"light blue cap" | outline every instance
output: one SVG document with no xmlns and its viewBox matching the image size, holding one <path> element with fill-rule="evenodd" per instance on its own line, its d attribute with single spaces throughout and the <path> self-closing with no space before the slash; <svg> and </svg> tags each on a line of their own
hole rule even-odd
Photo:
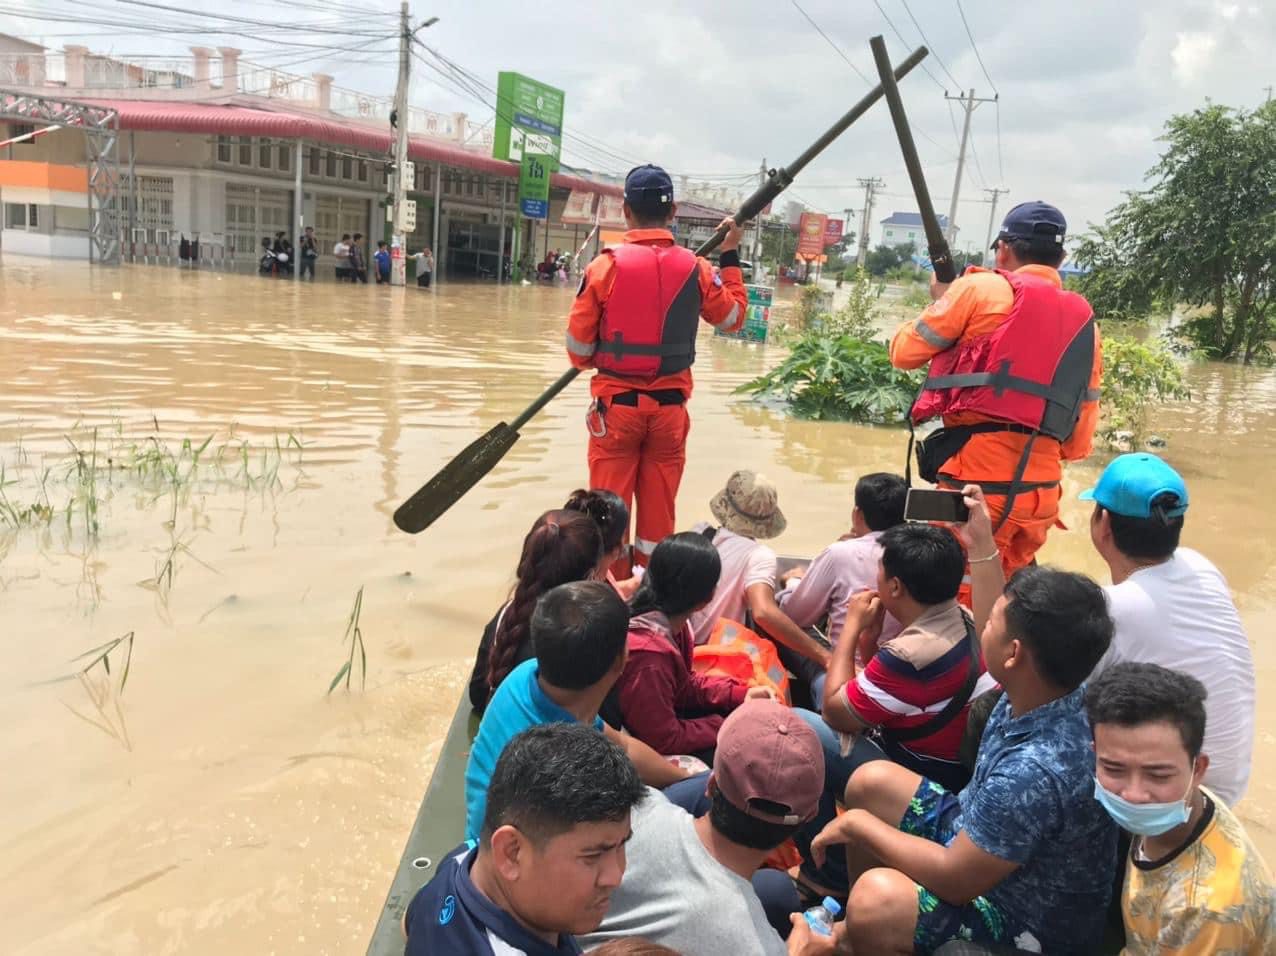
<svg viewBox="0 0 1276 956">
<path fill-rule="evenodd" d="M 823 905 L 834 918 L 842 912 L 842 906 L 836 899 L 826 896 L 823 901 Z"/>
<path fill-rule="evenodd" d="M 1095 487 L 1081 492 L 1080 499 L 1093 501 L 1112 513 L 1133 518 L 1149 518 L 1153 516 L 1152 503 L 1159 497 L 1166 494 L 1174 495 L 1178 503 L 1164 508 L 1164 516 L 1169 519 L 1185 515 L 1189 501 L 1186 485 L 1182 478 L 1171 466 L 1158 456 L 1147 453 L 1131 453 L 1119 456 L 1107 466 Z"/>
</svg>

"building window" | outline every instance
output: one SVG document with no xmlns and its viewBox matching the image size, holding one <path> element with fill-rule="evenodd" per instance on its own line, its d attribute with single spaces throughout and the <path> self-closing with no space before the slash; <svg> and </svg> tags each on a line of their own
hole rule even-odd
<svg viewBox="0 0 1276 956">
<path fill-rule="evenodd" d="M 292 147 L 285 145 L 278 146 L 278 159 L 277 168 L 281 171 L 286 172 L 290 170 L 291 160 L 291 153 Z"/>
<path fill-rule="evenodd" d="M 309 166 L 308 167 L 309 174 L 316 177 L 320 175 L 321 163 L 321 155 L 318 149 L 311 147 L 307 153 Z"/>
<path fill-rule="evenodd" d="M 342 159 L 342 169 L 341 178 L 348 181 L 353 177 L 353 162 L 351 156 L 344 156 Z"/>
<path fill-rule="evenodd" d="M 217 138 L 216 155 L 217 161 L 223 163 L 231 163 L 232 159 L 231 138 L 220 134 Z"/>
<path fill-rule="evenodd" d="M 368 166 L 366 161 L 362 159 L 358 161 L 357 170 L 357 177 L 360 182 L 368 182 Z"/>
<path fill-rule="evenodd" d="M 325 153 L 325 175 L 330 178 L 335 178 L 336 174 L 336 154 L 330 151 Z"/>
<path fill-rule="evenodd" d="M 450 174 L 445 174 L 443 180 L 443 191 L 445 195 L 450 195 L 453 191 L 453 176 Z"/>
<path fill-rule="evenodd" d="M 272 148 L 268 143 L 263 143 L 259 146 L 258 153 L 258 165 L 263 169 L 268 170 L 272 168 Z"/>
<path fill-rule="evenodd" d="M 33 124 L 21 123 L 8 123 L 8 138 L 12 139 L 27 136 L 31 136 L 35 131 L 35 127 Z M 30 145 L 34 143 L 34 138 L 24 140 L 16 145 Z"/>
<path fill-rule="evenodd" d="M 240 137 L 238 143 L 238 156 L 237 161 L 240 166 L 252 166 L 252 149 L 251 138 L 247 137 Z"/>
<path fill-rule="evenodd" d="M 909 231 L 907 235 L 908 239 L 913 240 L 915 237 L 915 231 Z"/>
<path fill-rule="evenodd" d="M 465 194 L 468 196 L 474 196 L 475 192 L 475 182 L 471 179 L 467 179 L 465 183 Z"/>
<path fill-rule="evenodd" d="M 36 204 L 13 203 L 5 203 L 5 228 L 14 229 L 34 229 L 38 227 L 38 208 Z"/>
</svg>

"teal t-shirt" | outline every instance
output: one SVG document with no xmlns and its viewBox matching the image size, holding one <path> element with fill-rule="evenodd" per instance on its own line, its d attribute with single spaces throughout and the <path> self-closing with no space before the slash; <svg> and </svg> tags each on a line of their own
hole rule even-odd
<svg viewBox="0 0 1276 956">
<path fill-rule="evenodd" d="M 465 775 L 466 805 L 466 840 L 478 840 L 484 817 L 488 785 L 497 761 L 506 745 L 517 734 L 531 727 L 555 722 L 570 723 L 577 719 L 547 697 L 538 683 L 538 661 L 533 658 L 520 664 L 511 671 L 494 693 L 485 712 L 472 747 Z M 604 725 L 601 717 L 595 717 L 594 726 L 601 733 Z"/>
</svg>

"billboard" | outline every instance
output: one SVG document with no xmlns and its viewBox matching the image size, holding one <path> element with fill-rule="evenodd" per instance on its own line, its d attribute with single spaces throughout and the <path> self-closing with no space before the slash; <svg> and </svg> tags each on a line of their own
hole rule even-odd
<svg viewBox="0 0 1276 956">
<path fill-rule="evenodd" d="M 605 194 L 601 197 L 598 216 L 601 226 L 624 229 L 628 227 L 623 212 L 623 198 Z"/>
<path fill-rule="evenodd" d="M 561 222 L 567 224 L 590 224 L 594 222 L 593 210 L 595 197 L 594 193 L 582 190 L 573 189 L 570 193 L 565 205 L 561 218 Z"/>
<path fill-rule="evenodd" d="M 818 256 L 823 254 L 825 242 L 826 225 L 828 218 L 825 214 L 819 213 L 803 212 L 800 218 L 798 230 L 798 242 L 796 250 L 797 255 L 804 258 L 810 256 Z"/>
<path fill-rule="evenodd" d="M 551 157 L 524 151 L 520 167 L 519 192 L 521 214 L 529 219 L 548 219 Z"/>
<path fill-rule="evenodd" d="M 844 223 L 841 219 L 831 217 L 826 220 L 824 235 L 824 243 L 825 247 L 836 245 L 841 241 Z"/>
<path fill-rule="evenodd" d="M 502 160 L 521 162 L 525 151 L 551 156 L 551 171 L 557 171 L 560 162 L 564 99 L 562 91 L 515 72 L 499 72 L 498 78 L 496 115 L 493 138 L 493 157 Z"/>
</svg>

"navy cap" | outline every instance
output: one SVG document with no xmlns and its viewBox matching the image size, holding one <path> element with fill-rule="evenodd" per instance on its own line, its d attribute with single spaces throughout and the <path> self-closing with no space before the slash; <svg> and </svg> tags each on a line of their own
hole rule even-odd
<svg viewBox="0 0 1276 956">
<path fill-rule="evenodd" d="M 997 237 L 997 242 L 1004 240 L 1028 240 L 1044 246 L 1062 246 L 1067 227 L 1066 219 L 1057 207 L 1041 201 L 1032 201 L 1016 205 L 1006 215 Z M 991 248 L 996 249 L 996 241 Z"/>
<path fill-rule="evenodd" d="M 646 212 L 657 212 L 668 209 L 673 204 L 673 184 L 668 172 L 657 166 L 649 164 L 633 168 L 627 175 L 624 190 L 625 201 L 634 209 Z"/>
</svg>

